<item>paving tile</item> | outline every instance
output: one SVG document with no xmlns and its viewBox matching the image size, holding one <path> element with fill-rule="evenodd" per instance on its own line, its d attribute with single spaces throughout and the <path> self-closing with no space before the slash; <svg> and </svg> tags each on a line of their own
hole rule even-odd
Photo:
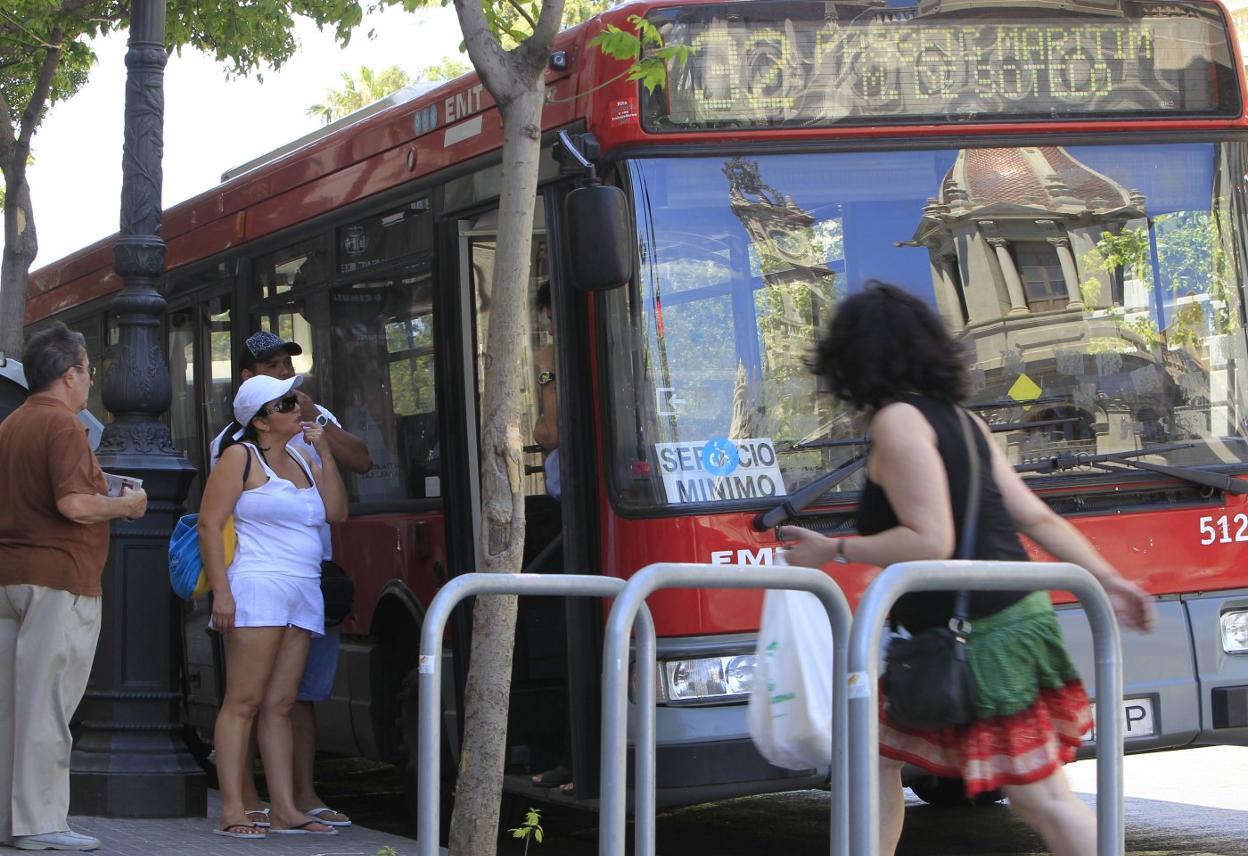
<svg viewBox="0 0 1248 856">
<path fill-rule="evenodd" d="M 384 847 L 392 847 L 401 856 L 412 856 L 416 848 L 416 840 L 357 826 L 343 830 L 336 836 L 269 835 L 265 840 L 242 840 L 213 835 L 214 823 L 220 809 L 219 791 L 209 791 L 207 819 L 142 819 L 71 816 L 70 825 L 76 831 L 98 837 L 104 846 L 96 852 L 110 856 L 253 856 L 374 856 Z M 18 853 L 7 848 L 0 848 L 0 854 Z"/>
</svg>

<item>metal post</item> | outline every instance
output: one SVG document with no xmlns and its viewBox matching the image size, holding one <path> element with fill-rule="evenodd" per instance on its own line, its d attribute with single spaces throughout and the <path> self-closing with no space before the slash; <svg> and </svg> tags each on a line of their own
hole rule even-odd
<svg viewBox="0 0 1248 856">
<path fill-rule="evenodd" d="M 140 477 L 149 496 L 148 515 L 135 523 L 113 522 L 110 553 L 104 575 L 103 620 L 93 675 L 79 712 L 81 723 L 71 763 L 71 800 L 76 813 L 125 817 L 205 816 L 206 780 L 180 737 L 179 626 L 176 603 L 167 584 L 166 544 L 195 471 L 173 446 L 168 428 L 158 420 L 171 401 L 170 379 L 162 354 L 161 327 L 165 304 L 157 289 L 165 269 L 164 244 L 160 237 L 165 4 L 162 0 L 133 0 L 127 66 L 121 233 L 115 245 L 115 269 L 123 280 L 123 289 L 110 306 L 118 321 L 119 341 L 106 355 L 102 400 L 116 418 L 106 429 L 97 453 L 104 470 Z"/>
<path fill-rule="evenodd" d="M 633 576 L 610 610 L 604 642 L 603 671 L 602 779 L 600 802 L 599 856 L 624 856 L 626 823 L 626 792 L 628 633 L 648 596 L 661 588 L 740 588 L 808 591 L 818 597 L 827 612 L 833 633 L 833 687 L 842 686 L 848 663 L 847 651 L 852 617 L 841 589 L 822 571 L 798 567 L 661 563 L 648 566 Z M 845 856 L 849 853 L 849 796 L 847 706 L 846 693 L 833 691 L 832 735 L 831 854 Z M 636 853 L 654 856 L 654 781 L 647 782 L 648 793 L 643 794 L 640 773 L 635 782 Z M 654 705 L 642 709 L 639 696 L 639 712 L 642 717 L 635 748 L 638 759 L 645 755 L 652 770 L 655 747 L 653 739 Z M 638 680 L 654 685 L 654 667 L 652 654 Z M 642 668 L 640 642 L 637 668 Z"/>
<path fill-rule="evenodd" d="M 881 631 L 888 612 L 899 597 L 907 592 L 966 589 L 982 591 L 1055 589 L 1069 591 L 1080 599 L 1091 626 L 1095 652 L 1098 846 L 1098 856 L 1119 856 L 1123 852 L 1122 763 L 1123 742 L 1121 718 L 1122 679 L 1120 638 L 1111 603 L 1099 582 L 1083 568 L 1067 563 L 934 561 L 901 563 L 889 567 L 872 582 L 858 605 L 849 646 L 849 706 L 850 778 L 852 785 L 852 845 L 854 856 L 879 856 L 878 768 L 878 687 Z"/>
<path fill-rule="evenodd" d="M 439 852 L 440 813 L 439 796 L 441 773 L 441 665 L 445 629 L 454 607 L 467 597 L 488 594 L 507 594 L 523 596 L 569 596 L 607 598 L 616 597 L 625 587 L 625 581 L 612 577 L 568 574 L 548 575 L 472 573 L 455 577 L 441 589 L 430 605 L 422 625 L 419 661 L 419 683 L 417 856 L 436 856 Z M 653 665 L 655 645 L 653 625 L 648 611 L 643 608 L 636 616 L 640 658 L 645 651 Z M 638 753 L 636 774 L 638 782 L 654 780 L 653 755 L 648 761 Z M 649 696 L 653 708 L 654 684 L 652 671 Z"/>
</svg>

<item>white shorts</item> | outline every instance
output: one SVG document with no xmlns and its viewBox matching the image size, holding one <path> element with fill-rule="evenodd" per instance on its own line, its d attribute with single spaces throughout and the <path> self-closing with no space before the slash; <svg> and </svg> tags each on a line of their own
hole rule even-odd
<svg viewBox="0 0 1248 856">
<path fill-rule="evenodd" d="M 236 604 L 235 627 L 295 626 L 308 631 L 315 636 L 324 635 L 324 602 L 318 578 L 294 577 L 279 574 L 250 572 L 229 575 L 229 584 Z"/>
</svg>

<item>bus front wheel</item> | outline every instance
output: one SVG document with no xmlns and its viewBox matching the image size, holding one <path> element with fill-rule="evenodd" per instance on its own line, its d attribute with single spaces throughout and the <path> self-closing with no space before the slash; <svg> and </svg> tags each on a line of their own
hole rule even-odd
<svg viewBox="0 0 1248 856">
<path fill-rule="evenodd" d="M 421 770 L 419 754 L 419 668 L 413 668 L 404 678 L 398 697 L 398 703 L 400 711 L 399 724 L 402 736 L 402 782 L 405 802 L 413 834 L 419 837 L 422 831 L 417 828 L 418 800 L 418 787 Z M 438 841 L 441 846 L 447 842 L 453 805 L 454 782 L 457 771 L 456 759 L 452 757 L 443 734 L 439 802 L 439 818 Z"/>
<path fill-rule="evenodd" d="M 954 807 L 972 805 L 989 805 L 1001 801 L 1004 797 L 999 789 L 981 793 L 972 798 L 966 797 L 963 781 L 960 779 L 923 775 L 907 783 L 913 792 L 921 799 L 930 805 L 938 807 Z"/>
</svg>

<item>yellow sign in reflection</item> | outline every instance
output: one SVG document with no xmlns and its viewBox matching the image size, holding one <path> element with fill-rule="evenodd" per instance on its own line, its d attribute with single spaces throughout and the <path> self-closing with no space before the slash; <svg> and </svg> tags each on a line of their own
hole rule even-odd
<svg viewBox="0 0 1248 856">
<path fill-rule="evenodd" d="M 1011 399 L 1021 403 L 1033 401 L 1041 396 L 1042 390 L 1034 381 L 1025 374 L 1020 374 L 1018 378 L 1008 391 L 1007 396 Z M 1023 411 L 1030 410 L 1030 405 L 1024 404 Z"/>
</svg>

